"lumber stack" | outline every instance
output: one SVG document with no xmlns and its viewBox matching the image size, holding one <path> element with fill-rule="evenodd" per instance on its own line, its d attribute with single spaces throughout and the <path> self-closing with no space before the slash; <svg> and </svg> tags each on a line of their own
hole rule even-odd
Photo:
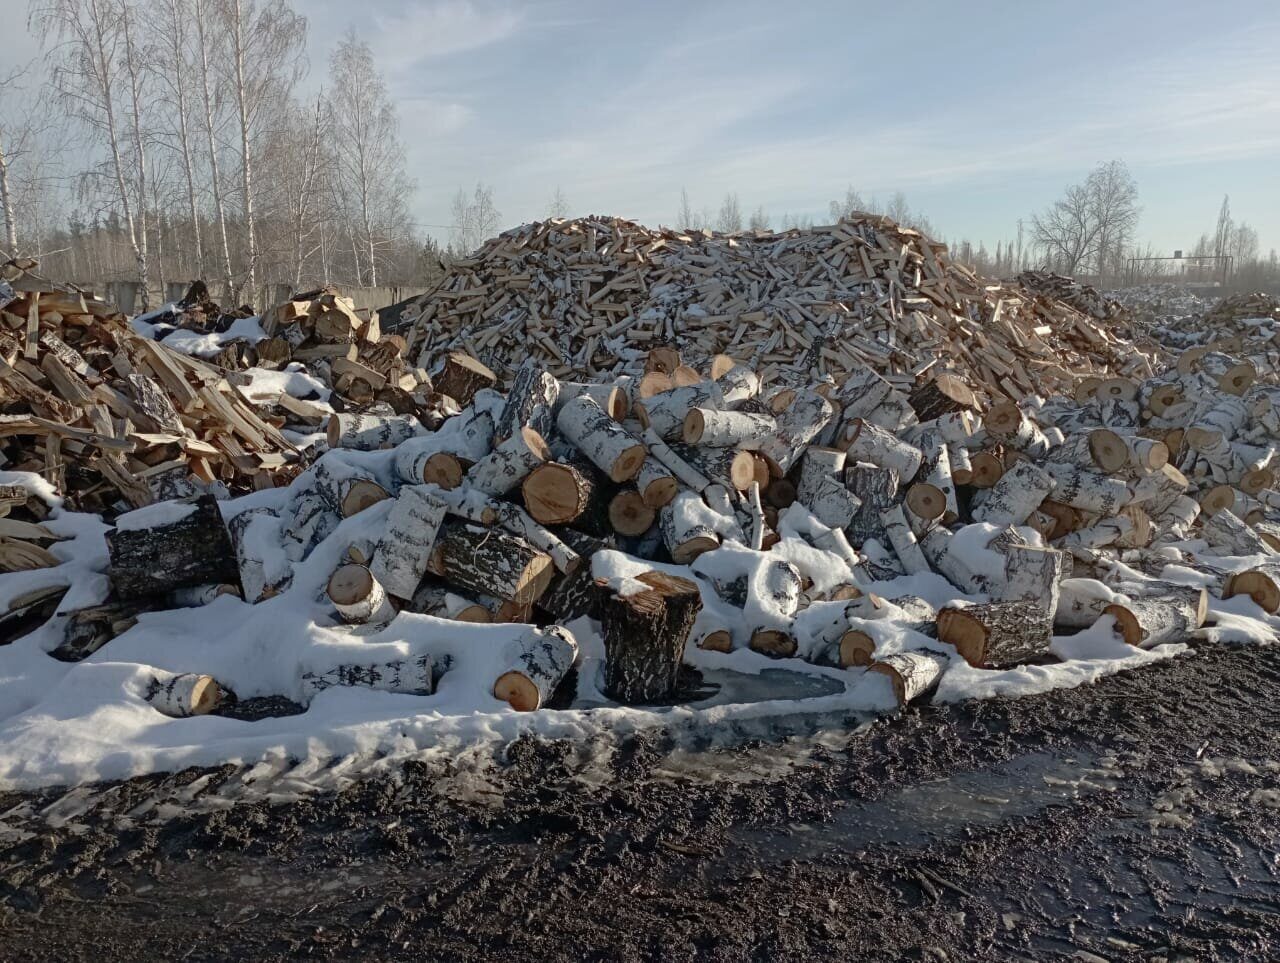
<svg viewBox="0 0 1280 963">
<path fill-rule="evenodd" d="M 135 333 L 115 307 L 84 292 L 51 283 L 34 273 L 34 262 L 4 264 L 5 293 L 0 304 L 0 392 L 4 405 L 0 426 L 6 468 L 40 473 L 78 509 L 99 512 L 144 506 L 157 500 L 209 490 L 247 491 L 272 486 L 296 472 L 297 450 L 270 420 L 265 420 L 216 366 L 176 353 Z"/>
<path fill-rule="evenodd" d="M 676 345 L 689 365 L 704 366 L 719 352 L 739 358 L 768 382 L 802 386 L 823 378 L 838 384 L 866 365 L 903 391 L 932 369 L 957 371 L 980 396 L 1017 400 L 1029 394 L 1064 390 L 1083 374 L 1149 376 L 1149 361 L 1096 319 L 1059 300 L 981 277 L 951 260 L 945 246 L 886 217 L 860 214 L 829 227 L 735 234 L 650 229 L 619 218 L 553 219 L 509 230 L 456 263 L 437 288 L 406 309 L 401 318 L 413 318 L 409 350 L 426 367 L 451 351 L 465 351 L 504 375 L 531 357 L 557 378 L 586 381 L 651 374 L 662 388 L 691 378 L 659 354 L 646 371 L 651 349 Z"/>
</svg>

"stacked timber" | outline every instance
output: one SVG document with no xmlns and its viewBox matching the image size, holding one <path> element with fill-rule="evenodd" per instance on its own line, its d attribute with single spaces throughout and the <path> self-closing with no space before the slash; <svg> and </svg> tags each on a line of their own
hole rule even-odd
<svg viewBox="0 0 1280 963">
<path fill-rule="evenodd" d="M 524 225 L 492 239 L 471 256 L 454 262 L 443 281 L 401 315 L 413 319 L 409 350 L 425 368 L 451 351 L 465 351 L 504 375 L 531 357 L 558 379 L 614 381 L 626 374 L 629 398 L 684 385 L 691 378 L 658 349 L 677 346 L 688 363 L 705 366 L 719 352 L 737 357 L 768 382 L 801 386 L 819 378 L 840 384 L 867 365 L 901 391 L 930 371 L 954 370 L 979 395 L 1017 400 L 1030 393 L 1063 390 L 1083 374 L 1149 376 L 1149 360 L 1090 316 L 1056 299 L 979 277 L 951 259 L 944 245 L 879 215 L 857 214 L 830 227 L 732 234 L 651 229 L 617 218 L 558 219 Z"/>
</svg>

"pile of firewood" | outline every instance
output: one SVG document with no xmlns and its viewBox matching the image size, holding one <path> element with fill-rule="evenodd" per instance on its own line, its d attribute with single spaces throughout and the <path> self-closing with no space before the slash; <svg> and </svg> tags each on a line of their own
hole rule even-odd
<svg viewBox="0 0 1280 963">
<path fill-rule="evenodd" d="M 641 373 L 649 349 L 677 343 L 689 364 L 705 366 L 716 353 L 732 353 L 770 382 L 805 385 L 817 378 L 839 383 L 868 365 L 902 391 L 932 370 L 955 369 L 978 395 L 1011 398 L 1065 389 L 1087 374 L 1149 376 L 1150 360 L 1091 317 L 1054 298 L 1034 295 L 1021 287 L 983 279 L 950 259 L 945 246 L 881 216 L 857 215 L 834 226 L 732 235 L 650 229 L 618 218 L 553 219 L 516 228 L 489 241 L 471 257 L 456 262 L 439 286 L 401 316 L 416 316 L 409 346 L 424 364 L 451 350 L 466 351 L 503 375 L 531 357 L 555 376 L 587 380 Z"/>
<path fill-rule="evenodd" d="M 33 273 L 35 263 L 0 264 L 0 428 L 4 468 L 40 473 L 78 509 L 99 512 L 146 505 L 156 500 L 205 491 L 247 491 L 272 485 L 296 471 L 296 450 L 274 425 L 261 417 L 217 367 L 177 353 L 136 334 L 115 307 L 84 292 L 48 282 Z"/>
<path fill-rule="evenodd" d="M 393 499 L 376 536 L 348 544 L 326 587 L 334 612 L 346 623 L 387 623 L 403 610 L 466 622 L 523 622 L 494 681 L 494 694 L 520 710 L 544 707 L 577 658 L 577 643 L 564 625 L 585 616 L 598 620 L 606 649 L 603 692 L 623 704 L 671 700 L 686 644 L 723 651 L 735 648 L 884 673 L 902 702 L 929 691 L 955 655 L 982 669 L 1053 660 L 1051 640 L 1109 618 L 1119 639 L 1141 647 L 1193 639 L 1205 623 L 1210 596 L 1250 595 L 1266 612 L 1280 611 L 1280 498 L 1274 454 L 1280 435 L 1280 388 L 1255 384 L 1248 364 L 1215 352 L 1145 380 L 1085 378 L 1072 394 L 980 406 L 958 375 L 931 373 L 903 392 L 865 365 L 840 384 L 769 385 L 748 365 L 718 355 L 687 384 L 644 395 L 637 380 L 562 382 L 532 360 L 519 367 L 503 395 L 493 372 L 472 357 L 454 352 L 434 379 L 460 410 L 433 433 L 386 416 L 351 425 L 335 414 L 334 448 L 389 448 L 386 471 L 335 449 L 297 479 L 283 508 L 249 508 L 224 525 L 211 500 L 109 537 L 115 604 L 197 604 L 229 590 L 254 603 L 288 590 L 293 568 L 351 516 Z M 343 666 L 307 685 L 368 685 L 396 691 L 430 692 L 442 665 L 400 660 L 387 664 Z M 102 644 L 129 617 L 126 610 L 100 607 L 72 621 L 80 633 L 61 652 L 76 658 Z M 955 601 L 938 608 L 916 593 L 891 591 L 902 576 L 939 576 L 954 588 Z M 685 367 L 665 346 L 646 359 L 653 372 Z"/>
<path fill-rule="evenodd" d="M 1232 325 L 1242 321 L 1256 321 L 1263 320 L 1280 323 L 1280 299 L 1263 292 L 1251 292 L 1227 297 L 1214 306 L 1205 316 L 1205 320 L 1211 328 L 1221 325 Z"/>
<path fill-rule="evenodd" d="M 1095 288 L 1072 277 L 1045 271 L 1026 270 L 1018 274 L 1016 279 L 1019 284 L 1035 294 L 1049 296 L 1069 305 L 1077 311 L 1099 320 L 1116 319 L 1125 312 L 1120 303 L 1104 295 Z"/>
</svg>

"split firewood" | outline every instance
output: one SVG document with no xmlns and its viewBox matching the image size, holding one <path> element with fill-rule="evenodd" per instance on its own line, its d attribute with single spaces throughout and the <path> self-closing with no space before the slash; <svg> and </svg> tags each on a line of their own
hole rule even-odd
<svg viewBox="0 0 1280 963">
<path fill-rule="evenodd" d="M 647 572 L 635 577 L 614 581 L 597 578 L 596 585 L 600 596 L 599 609 L 606 656 L 604 693 L 622 704 L 644 704 L 670 699 L 675 693 L 685 646 L 702 603 L 697 585 L 692 581 L 658 572 Z"/>
<path fill-rule="evenodd" d="M 545 629 L 529 628 L 505 646 L 500 663 L 504 668 L 495 681 L 493 691 L 494 698 L 507 703 L 516 711 L 533 711 L 543 707 L 549 700 L 576 660 L 578 652 L 578 644 L 571 632 L 561 626 L 552 626 Z"/>
</svg>

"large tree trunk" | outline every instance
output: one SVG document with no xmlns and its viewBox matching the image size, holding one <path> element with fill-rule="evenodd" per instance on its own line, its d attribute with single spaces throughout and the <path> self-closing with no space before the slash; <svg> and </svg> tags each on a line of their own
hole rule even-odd
<svg viewBox="0 0 1280 963">
<path fill-rule="evenodd" d="M 675 692 L 685 645 L 702 603 L 697 584 L 689 580 L 654 571 L 635 577 L 642 587 L 632 586 L 629 579 L 620 587 L 602 579 L 596 582 L 600 595 L 600 617 L 606 654 L 604 693 L 622 704 L 650 703 L 669 699 Z"/>
<path fill-rule="evenodd" d="M 190 504 L 166 503 L 144 510 L 159 520 L 153 525 L 145 524 L 146 514 L 134 521 L 126 514 L 106 536 L 110 559 L 109 577 L 116 595 L 122 599 L 135 599 L 166 593 L 181 587 L 227 583 L 239 585 L 239 575 L 233 547 L 216 500 L 205 494 Z M 144 527 L 119 527 L 136 524 Z"/>
</svg>

